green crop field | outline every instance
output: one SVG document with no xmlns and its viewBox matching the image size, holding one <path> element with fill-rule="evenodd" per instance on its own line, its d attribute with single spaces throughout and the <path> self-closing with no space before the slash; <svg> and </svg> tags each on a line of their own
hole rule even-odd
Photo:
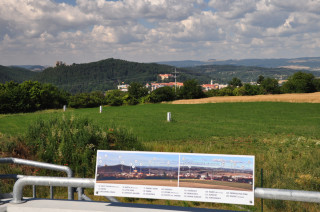
<svg viewBox="0 0 320 212">
<path fill-rule="evenodd" d="M 113 107 L 104 107 L 101 115 L 98 108 L 82 109 L 75 110 L 71 109 L 66 112 L 52 110 L 34 113 L 7 115 L 0 115 L 0 132 L 4 134 L 8 134 L 12 135 L 23 134 L 32 122 L 41 117 L 46 119 L 55 116 L 61 116 L 64 114 L 71 114 L 75 116 L 83 116 L 88 117 L 102 126 L 106 125 L 110 127 L 113 125 L 125 127 L 130 130 L 135 134 L 143 141 L 171 141 L 196 139 L 200 140 L 215 137 L 232 137 L 236 138 L 249 136 L 257 138 L 283 136 L 288 134 L 316 139 L 320 139 L 320 104 L 295 103 L 219 103 L 215 104 L 187 105 L 155 104 L 133 106 Z M 171 112 L 173 120 L 170 124 L 166 122 L 166 118 L 167 112 Z"/>
<path fill-rule="evenodd" d="M 98 108 L 82 109 L 68 109 L 65 113 L 61 110 L 53 110 L 24 114 L 0 115 L 0 136 L 19 136 L 26 133 L 29 125 L 40 118 L 45 119 L 64 116 L 87 117 L 100 126 L 104 127 L 106 131 L 115 127 L 124 127 L 136 135 L 148 151 L 179 152 L 210 153 L 217 154 L 255 155 L 255 187 L 260 187 L 260 174 L 262 168 L 264 173 L 264 187 L 275 188 L 320 191 L 320 104 L 300 103 L 280 103 L 261 102 L 257 103 L 224 103 L 192 105 L 150 104 L 145 105 L 114 107 L 104 107 L 101 115 Z M 318 211 L 320 207 L 316 204 L 295 202 L 265 200 L 265 211 Z M 209 207 L 217 207 L 204 203 L 183 203 L 190 206 Z M 166 120 L 167 112 L 171 112 L 173 120 L 169 124 Z M 251 210 L 258 210 L 260 201 L 256 200 L 256 207 L 247 207 Z M 151 203 L 174 204 L 161 200 L 155 201 Z M 218 208 L 236 209 L 238 208 L 222 206 Z M 140 202 L 148 202 L 148 200 L 140 200 Z"/>
</svg>

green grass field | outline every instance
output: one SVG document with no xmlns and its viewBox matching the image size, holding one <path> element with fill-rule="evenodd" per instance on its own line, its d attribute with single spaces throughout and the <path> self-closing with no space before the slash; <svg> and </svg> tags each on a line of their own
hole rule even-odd
<svg viewBox="0 0 320 212">
<path fill-rule="evenodd" d="M 133 106 L 113 107 L 104 107 L 101 115 L 98 108 L 72 110 L 68 110 L 65 114 L 72 114 L 75 116 L 84 116 L 88 117 L 98 124 L 111 127 L 113 124 L 117 126 L 125 127 L 130 130 L 135 134 L 143 141 L 161 141 L 186 140 L 195 139 L 200 140 L 215 137 L 232 137 L 236 138 L 249 136 L 258 138 L 267 137 L 283 136 L 288 134 L 316 139 L 320 139 L 320 104 L 266 103 L 219 103 L 215 104 L 189 105 L 154 104 Z M 37 119 L 41 117 L 45 119 L 55 116 L 62 116 L 64 112 L 52 110 L 34 113 L 7 115 L 0 115 L 0 132 L 4 134 L 15 135 L 26 132 L 27 126 Z M 168 111 L 172 113 L 173 122 L 169 123 L 166 122 L 166 115 Z"/>
<path fill-rule="evenodd" d="M 48 119 L 55 116 L 69 115 L 87 117 L 107 130 L 114 127 L 124 127 L 136 135 L 143 143 L 148 151 L 205 153 L 220 154 L 255 155 L 255 187 L 260 187 L 260 177 L 261 169 L 264 169 L 264 187 L 275 188 L 320 191 L 320 104 L 298 103 L 278 103 L 260 102 L 258 103 L 224 103 L 192 105 L 150 104 L 145 105 L 114 107 L 103 107 L 103 113 L 99 115 L 99 108 L 68 110 L 64 112 L 60 110 L 52 110 L 26 114 L 0 115 L 0 135 L 20 136 L 24 134 L 32 123 L 39 118 Z M 282 201 L 265 200 L 265 211 L 317 211 L 320 207 L 316 204 Z M 168 123 L 166 119 L 167 112 L 171 112 L 173 121 Z M 251 211 L 259 208 L 260 201 L 256 200 L 256 207 L 248 207 Z M 193 206 L 210 207 L 206 204 L 196 204 Z M 235 208 L 222 206 L 218 208 L 237 209 Z M 155 204 L 160 203 L 153 200 Z M 146 201 L 141 199 L 141 203 Z"/>
</svg>

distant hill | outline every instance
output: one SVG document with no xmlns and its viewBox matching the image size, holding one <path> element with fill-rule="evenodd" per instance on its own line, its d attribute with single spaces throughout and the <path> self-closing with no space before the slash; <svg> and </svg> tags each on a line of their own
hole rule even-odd
<svg viewBox="0 0 320 212">
<path fill-rule="evenodd" d="M 35 72 L 19 67 L 10 67 L 0 66 L 0 82 L 4 82 L 12 80 L 17 82 L 21 82 L 27 80 L 35 80 L 44 83 L 50 83 L 71 93 L 89 92 L 98 90 L 103 91 L 112 89 L 116 89 L 118 84 L 123 82 L 129 84 L 132 82 L 138 82 L 142 83 L 153 82 L 158 80 L 157 74 L 172 73 L 176 67 L 153 63 L 142 63 L 132 62 L 110 58 L 108 59 L 90 63 L 66 65 L 62 64 L 55 67 L 50 67 L 41 72 Z M 255 82 L 259 75 L 279 79 L 286 79 L 298 70 L 286 68 L 272 68 L 252 66 L 222 65 L 208 65 L 208 63 L 219 62 L 212 60 L 204 65 L 196 65 L 198 61 L 185 61 L 190 67 L 177 68 L 177 81 L 183 82 L 189 79 L 197 79 L 200 84 L 208 83 L 212 80 L 217 83 L 227 84 L 233 77 L 237 77 L 244 82 Z M 296 60 L 296 64 L 302 64 L 302 61 L 307 61 L 310 65 L 313 60 L 316 65 L 317 58 L 313 59 L 304 59 Z M 302 70 L 305 72 L 311 73 L 319 77 L 320 71 L 316 71 Z M 169 81 L 175 81 L 172 77 Z"/>
<path fill-rule="evenodd" d="M 297 70 L 285 68 L 269 68 L 249 66 L 222 65 L 205 65 L 201 66 L 182 68 L 188 73 L 195 75 L 200 75 L 207 76 L 207 84 L 211 78 L 214 82 L 223 83 L 228 83 L 234 76 L 242 80 L 242 82 L 256 82 L 260 75 L 267 77 L 274 78 L 279 80 L 283 79 L 283 80 L 294 74 Z M 303 72 L 311 73 L 316 76 L 320 76 L 320 72 L 314 72 L 306 70 L 303 70 Z"/>
<path fill-rule="evenodd" d="M 214 60 L 214 59 L 207 61 L 191 61 L 193 60 L 178 61 L 156 62 L 159 64 L 165 64 L 174 66 L 179 67 L 186 67 L 206 65 L 227 65 L 246 66 L 250 66 L 270 68 L 288 68 L 297 70 L 301 70 L 320 71 L 320 57 L 303 57 L 305 58 L 300 58 L 288 59 L 284 58 L 276 59 L 253 59 L 231 60 Z"/>
<path fill-rule="evenodd" d="M 50 66 L 33 65 L 13 65 L 10 67 L 17 67 L 27 69 L 34 72 L 40 72 L 44 70 Z"/>
<path fill-rule="evenodd" d="M 1 66 L 0 64 L 0 83 L 4 83 L 8 81 L 22 82 L 27 80 L 31 80 L 36 74 L 36 73 L 26 69 L 17 67 L 11 67 Z"/>
<path fill-rule="evenodd" d="M 110 58 L 110 59 L 103 60 L 96 62 L 87 63 L 83 64 L 61 65 L 57 67 L 45 69 L 43 72 L 37 74 L 33 79 L 43 83 L 51 83 L 72 93 L 85 92 L 99 90 L 103 91 L 111 89 L 115 89 L 118 84 L 122 82 L 129 83 L 134 81 L 144 83 L 157 80 L 157 75 L 161 73 L 170 73 L 173 71 L 173 67 L 166 65 L 161 65 L 153 63 L 146 63 L 128 62 L 128 61 Z"/>
</svg>

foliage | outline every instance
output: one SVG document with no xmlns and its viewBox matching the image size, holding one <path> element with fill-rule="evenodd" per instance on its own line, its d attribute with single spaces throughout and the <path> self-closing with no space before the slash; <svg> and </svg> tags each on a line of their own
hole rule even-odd
<svg viewBox="0 0 320 212">
<path fill-rule="evenodd" d="M 111 91 L 107 91 L 105 95 L 106 103 L 107 104 L 111 106 L 120 106 L 122 105 L 124 100 L 123 99 L 125 95 L 125 92 L 118 90 L 109 90 Z"/>
<path fill-rule="evenodd" d="M 233 78 L 232 78 L 231 82 L 230 80 L 228 84 L 230 85 L 228 86 L 235 87 L 241 87 L 243 85 L 240 79 L 236 77 L 235 77 Z"/>
<path fill-rule="evenodd" d="M 69 95 L 65 92 L 50 84 L 42 84 L 36 81 L 26 81 L 20 84 L 11 81 L 4 84 L 0 84 L 0 113 L 11 113 L 28 112 L 32 112 L 38 110 L 57 108 L 61 108 L 67 101 Z"/>
<path fill-rule="evenodd" d="M 315 79 L 314 75 L 310 73 L 298 72 L 288 78 L 288 80 L 282 87 L 282 92 L 285 93 L 306 93 L 315 92 L 316 90 Z"/>
<path fill-rule="evenodd" d="M 266 78 L 264 76 L 260 75 L 259 76 L 257 80 L 257 84 L 261 84 L 261 82 Z"/>
<path fill-rule="evenodd" d="M 52 68 L 48 68 L 34 77 L 34 79 L 43 82 L 54 84 L 74 94 L 82 92 L 103 91 L 115 89 L 119 82 L 123 82 L 130 83 L 134 81 L 145 83 L 151 81 L 156 81 L 158 74 L 171 72 L 172 67 L 165 65 L 161 65 L 153 63 L 142 63 L 132 62 L 110 58 L 109 59 L 83 64 L 62 65 Z"/>
<path fill-rule="evenodd" d="M 98 91 L 94 91 L 96 92 L 86 93 L 82 93 L 76 94 L 71 96 L 69 102 L 69 106 L 75 108 L 88 108 L 97 107 L 106 103 L 105 98 L 103 93 Z"/>
<path fill-rule="evenodd" d="M 92 177 L 94 173 L 96 151 L 99 149 L 110 150 L 141 150 L 142 148 L 136 137 L 125 129 L 105 126 L 101 127 L 92 123 L 88 118 L 80 118 L 73 116 L 61 116 L 63 117 L 48 119 L 50 120 L 38 119 L 35 123 L 31 124 L 25 137 L 26 144 L 32 149 L 32 154 L 36 155 L 40 160 L 50 163 L 66 165 L 70 166 L 78 175 L 84 167 Z"/>
<path fill-rule="evenodd" d="M 15 67 L 11 67 L 1 66 L 0 64 L 0 83 L 5 83 L 10 81 L 14 81 L 20 83 L 27 80 L 31 80 L 37 73 L 31 71 L 23 68 Z"/>
<path fill-rule="evenodd" d="M 278 80 L 270 78 L 266 78 L 262 80 L 260 84 L 263 92 L 263 94 L 276 94 L 280 93 L 280 88 L 278 82 Z"/>
<path fill-rule="evenodd" d="M 128 104 L 131 105 L 135 105 L 139 103 L 139 99 L 147 95 L 149 90 L 140 83 L 135 82 L 131 82 L 129 87 L 128 89 L 128 93 L 129 95 L 127 101 Z"/>
<path fill-rule="evenodd" d="M 205 97 L 205 95 L 203 92 L 201 87 L 195 79 L 191 79 L 193 80 L 188 80 L 183 83 L 183 87 L 180 88 L 177 95 L 179 99 L 196 99 Z"/>
<path fill-rule="evenodd" d="M 176 96 L 175 95 L 174 88 L 172 88 L 167 86 L 156 89 L 152 92 L 150 96 L 150 102 L 155 103 L 166 101 L 172 101 L 174 100 Z"/>
</svg>

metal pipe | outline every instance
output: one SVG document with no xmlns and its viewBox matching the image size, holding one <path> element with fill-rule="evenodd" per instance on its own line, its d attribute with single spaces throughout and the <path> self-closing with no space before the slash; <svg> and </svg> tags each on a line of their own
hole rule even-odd
<svg viewBox="0 0 320 212">
<path fill-rule="evenodd" d="M 87 196 L 84 194 L 83 193 L 81 199 L 87 201 L 92 201 L 92 199 L 91 199 Z"/>
<path fill-rule="evenodd" d="M 55 177 L 45 177 L 31 176 L 27 176 L 17 180 L 13 188 L 13 198 L 12 203 L 22 203 L 22 193 L 24 186 L 29 185 L 52 186 L 58 186 L 65 187 L 72 186 L 70 187 L 90 188 L 94 188 L 95 183 L 95 179 L 85 178 L 77 178 Z M 295 201 L 320 203 L 320 192 L 309 191 L 295 190 L 280 189 L 262 188 L 255 188 L 254 193 L 256 198 L 283 200 Z M 82 199 L 82 193 L 81 196 Z"/>
<path fill-rule="evenodd" d="M 254 193 L 256 198 L 272 199 L 281 200 L 297 201 L 306 202 L 311 202 L 320 203 L 320 192 L 311 191 L 293 190 L 281 189 L 261 188 L 255 188 Z"/>
<path fill-rule="evenodd" d="M 0 175 L 0 179 L 18 179 L 24 177 L 24 175 L 11 174 L 7 174 L 5 175 Z"/>
<path fill-rule="evenodd" d="M 78 187 L 77 189 L 78 195 L 78 200 L 82 200 L 83 190 L 83 188 L 82 187 Z"/>
<path fill-rule="evenodd" d="M 13 198 L 11 202 L 14 203 L 22 203 L 22 193 L 24 186 L 29 185 L 51 186 L 70 187 L 79 187 L 90 188 L 94 188 L 95 181 L 94 179 L 84 178 L 78 178 L 56 177 L 49 177 L 31 176 L 27 176 L 17 180 L 13 188 Z"/>
<path fill-rule="evenodd" d="M 34 185 L 32 186 L 33 190 L 33 198 L 36 198 L 36 185 Z"/>
<path fill-rule="evenodd" d="M 118 203 L 119 202 L 115 197 L 109 196 L 105 196 L 106 199 L 110 202 L 114 202 Z"/>
<path fill-rule="evenodd" d="M 73 173 L 71 169 L 70 168 L 66 166 L 58 165 L 47 163 L 34 161 L 23 159 L 15 158 L 11 158 L 0 158 L 0 163 L 10 163 L 23 165 L 27 165 L 35 167 L 53 170 L 57 171 L 61 171 L 66 172 L 68 177 L 70 178 L 73 177 Z M 74 198 L 73 189 L 72 187 L 68 187 L 68 198 L 69 200 L 73 200 Z"/>
<path fill-rule="evenodd" d="M 54 199 L 54 187 L 52 186 L 50 186 L 50 199 Z"/>
</svg>

